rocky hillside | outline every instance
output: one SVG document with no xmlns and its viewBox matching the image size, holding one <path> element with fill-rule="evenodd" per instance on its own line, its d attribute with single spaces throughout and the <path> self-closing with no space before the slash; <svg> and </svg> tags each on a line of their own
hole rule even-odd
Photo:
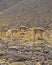
<svg viewBox="0 0 52 65">
<path fill-rule="evenodd" d="M 52 0 L 0 0 L 0 65 L 52 65 Z"/>
<path fill-rule="evenodd" d="M 52 24 L 52 0 L 14 0 L 16 1 L 12 0 L 4 0 L 6 1 L 2 0 L 4 1 L 0 1 L 0 25 L 3 24 L 1 25 L 6 25 L 10 28 L 14 28 L 13 27 L 15 28 L 19 26 L 25 25 L 26 26 L 30 26 L 37 27 L 35 26 L 41 27 L 39 26 L 44 27 L 46 26 L 45 22 L 49 22 L 47 23 Z M 51 25 L 48 27 L 52 29 L 52 26 Z M 15 22 L 15 23 L 14 24 L 14 22 Z M 39 22 L 39 23 L 38 24 L 38 22 Z"/>
</svg>

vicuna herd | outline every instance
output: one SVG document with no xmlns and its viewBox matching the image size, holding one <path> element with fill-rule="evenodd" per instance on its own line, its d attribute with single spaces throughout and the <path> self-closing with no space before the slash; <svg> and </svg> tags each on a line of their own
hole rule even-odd
<svg viewBox="0 0 52 65">
<path fill-rule="evenodd" d="M 42 34 L 47 30 L 42 28 L 37 27 L 35 28 L 30 28 L 26 27 L 22 26 L 24 27 L 20 27 L 17 29 L 10 29 L 8 30 L 4 29 L 0 30 L 0 36 L 9 36 L 14 35 L 14 34 L 18 36 L 17 33 L 24 33 L 29 31 L 31 33 L 33 30 L 32 37 L 33 35 L 33 40 L 42 39 L 42 37 L 43 39 Z M 27 34 L 28 34 L 28 33 L 27 32 Z"/>
</svg>

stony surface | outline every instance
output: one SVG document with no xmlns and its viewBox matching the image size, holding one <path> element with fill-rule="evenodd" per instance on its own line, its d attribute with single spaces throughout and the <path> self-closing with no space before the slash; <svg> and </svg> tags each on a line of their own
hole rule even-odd
<svg viewBox="0 0 52 65">
<path fill-rule="evenodd" d="M 0 11 L 0 23 L 1 21 L 0 25 L 1 27 L 1 23 L 3 27 L 4 25 L 8 27 L 9 28 L 16 28 L 23 25 L 26 26 L 28 26 L 37 27 L 35 26 L 40 27 L 45 27 L 46 24 L 44 23 L 46 22 L 50 24 L 52 24 L 52 0 L 14 0 L 16 1 L 12 0 L 1 0 L 4 2 L 1 2 L 0 6 L 0 10 L 1 10 L 3 11 Z M 51 25 L 48 27 L 52 29 L 52 26 Z M 16 2 L 16 6 L 15 4 Z M 1 9 L 5 9 L 3 10 Z M 8 3 L 8 1 L 9 1 L 9 2 Z M 5 5 L 5 3 L 6 3 L 6 4 Z M 12 5 L 12 6 L 11 7 L 11 5 Z M 3 6 L 4 6 L 5 7 L 3 7 Z M 4 21 L 4 22 L 3 23 L 3 21 Z M 15 23 L 14 24 L 14 22 L 15 22 Z M 38 24 L 38 22 L 39 22 L 39 23 Z"/>
<path fill-rule="evenodd" d="M 17 64 L 21 65 L 22 62 L 22 65 L 44 65 L 42 64 L 47 65 L 49 64 L 50 65 L 52 64 L 52 44 L 46 43 L 48 42 L 39 44 L 35 44 L 31 46 L 29 46 L 25 45 L 16 43 L 16 45 L 14 40 L 14 44 L 9 44 L 9 42 L 5 42 L 4 40 L 3 43 L 1 39 L 0 41 L 0 47 L 1 45 L 0 50 L 0 65 L 3 65 L 1 64 L 6 65 L 13 65 L 14 62 L 14 65 L 19 65 Z"/>
<path fill-rule="evenodd" d="M 1 33 L 1 30 L 6 29 L 8 30 L 9 29 L 9 32 L 7 32 L 5 37 L 5 33 L 2 33 L 2 35 L 0 34 L 0 65 L 52 65 L 52 0 L 0 0 L 0 33 Z M 19 28 L 20 26 L 31 27 L 31 28 L 33 27 L 33 28 L 36 28 L 37 27 L 39 28 L 39 27 L 44 29 L 45 28 L 46 30 L 45 33 L 43 34 L 43 39 L 37 40 L 36 37 L 39 38 L 40 35 L 39 34 L 37 35 L 36 36 L 35 39 L 36 39 L 36 42 L 34 43 L 34 42 L 32 42 L 32 38 L 31 39 L 30 41 L 28 41 L 30 39 L 30 37 L 32 37 L 33 33 L 30 30 L 29 33 L 27 33 L 27 35 L 25 36 L 25 38 L 23 38 L 23 35 L 20 35 L 20 37 L 19 38 L 16 37 L 16 34 L 13 36 L 10 33 L 11 33 L 10 29 L 16 29 Z M 28 40 L 27 41 L 28 41 L 28 43 L 27 42 L 26 43 L 22 42 L 22 41 L 26 41 L 24 39 L 27 39 L 28 38 Z M 30 32 L 31 34 L 29 35 Z M 48 31 L 47 29 L 49 29 Z M 18 35 L 20 34 L 18 33 Z M 10 36 L 8 36 L 9 34 Z M 36 33 L 37 34 L 37 32 Z M 27 38 L 26 37 L 27 36 Z M 28 37 L 28 36 L 30 36 Z M 23 40 L 21 41 L 21 40 Z M 47 29 L 46 28 L 47 28 Z M 31 34 L 32 34 L 32 35 Z M 21 39 L 21 40 L 20 40 Z"/>
</svg>

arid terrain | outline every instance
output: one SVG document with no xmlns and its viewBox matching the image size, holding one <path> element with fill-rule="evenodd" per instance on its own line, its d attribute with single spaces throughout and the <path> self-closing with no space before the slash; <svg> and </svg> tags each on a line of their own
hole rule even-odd
<svg viewBox="0 0 52 65">
<path fill-rule="evenodd" d="M 0 0 L 0 65 L 52 65 L 52 0 Z"/>
</svg>

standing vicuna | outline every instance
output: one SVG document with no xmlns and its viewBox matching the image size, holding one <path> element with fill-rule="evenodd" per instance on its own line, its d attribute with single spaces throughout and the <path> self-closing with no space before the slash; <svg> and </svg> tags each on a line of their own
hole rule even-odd
<svg viewBox="0 0 52 65">
<path fill-rule="evenodd" d="M 3 36 L 5 36 L 7 31 L 9 30 L 5 29 L 5 27 L 1 27 L 0 31 L 0 35 Z"/>
<path fill-rule="evenodd" d="M 35 41 L 39 39 L 42 39 L 43 38 L 42 35 L 45 30 L 43 28 L 38 27 L 34 28 L 33 32 L 34 30 L 34 39 L 33 37 L 34 41 Z"/>
</svg>

